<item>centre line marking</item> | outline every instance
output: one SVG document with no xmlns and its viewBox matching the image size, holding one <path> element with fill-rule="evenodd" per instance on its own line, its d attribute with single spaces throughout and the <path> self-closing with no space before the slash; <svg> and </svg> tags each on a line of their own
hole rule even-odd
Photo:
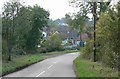
<svg viewBox="0 0 120 79">
<path fill-rule="evenodd" d="M 49 69 L 54 65 L 51 65 L 47 68 Z"/>
<path fill-rule="evenodd" d="M 52 63 L 56 63 L 55 64 L 59 62 L 60 61 L 56 61 Z"/>
<path fill-rule="evenodd" d="M 35 77 L 38 77 L 44 73 L 46 72 L 44 71 L 42 72 Z"/>
<path fill-rule="evenodd" d="M 56 64 L 58 62 L 53 62 Z"/>
</svg>

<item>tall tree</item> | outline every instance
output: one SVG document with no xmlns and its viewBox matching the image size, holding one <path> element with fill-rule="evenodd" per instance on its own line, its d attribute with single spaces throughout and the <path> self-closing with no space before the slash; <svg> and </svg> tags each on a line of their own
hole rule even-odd
<svg viewBox="0 0 120 79">
<path fill-rule="evenodd" d="M 26 50 L 25 44 L 27 37 L 28 33 L 32 28 L 32 19 L 31 21 L 32 15 L 32 11 L 31 13 L 32 7 L 23 7 L 25 6 L 21 7 L 17 17 L 15 19 L 16 22 L 15 23 L 16 27 L 15 25 L 15 33 L 16 41 L 17 45 L 16 43 L 17 49 L 20 53 L 22 49 L 22 51 L 26 51 L 25 48 Z"/>
<path fill-rule="evenodd" d="M 91 1 L 87 2 L 83 1 L 82 3 L 81 0 L 71 0 L 71 2 L 70 3 L 74 5 L 76 5 L 74 6 L 80 9 L 80 11 L 78 13 L 82 14 L 81 18 L 80 22 L 81 21 L 80 23 L 79 21 L 77 25 L 84 24 L 85 22 L 84 18 L 85 18 L 87 14 L 92 13 L 93 13 L 94 21 L 94 48 L 93 46 L 94 50 L 93 49 L 94 52 L 94 61 L 96 61 L 96 33 L 95 32 L 96 28 L 95 25 L 96 27 L 96 22 L 99 18 L 99 14 L 100 16 L 101 12 L 105 12 L 107 9 L 110 3 L 111 2 L 101 2 L 97 3 L 96 1 L 96 3 Z M 80 30 L 82 30 L 82 28 L 83 27 L 77 26 L 80 27 Z M 97 8 L 101 9 L 99 10 L 95 9 Z"/>
<path fill-rule="evenodd" d="M 73 28 L 79 29 L 78 30 L 78 31 L 80 35 L 80 41 L 82 41 L 81 35 L 84 30 L 85 24 L 88 17 L 87 16 L 88 12 L 87 14 L 88 10 L 88 7 L 84 6 L 84 4 L 82 4 L 78 7 L 80 7 L 79 13 L 78 11 L 77 13 L 72 16 L 74 17 L 69 16 L 71 15 L 66 14 L 66 16 L 65 16 L 70 27 L 71 26 Z"/>
<path fill-rule="evenodd" d="M 9 55 L 8 60 L 11 61 L 11 53 L 14 43 L 14 39 L 15 41 L 14 36 L 14 32 L 15 22 L 14 24 L 15 20 L 14 20 L 17 15 L 17 13 L 18 13 L 21 6 L 20 2 L 17 0 L 11 0 L 10 2 L 6 2 L 6 4 L 4 4 L 4 11 L 2 15 L 3 15 L 3 22 L 2 20 L 3 24 L 3 33 L 2 33 L 4 38 L 5 36 L 6 38 L 7 46 L 6 44 L 8 52 Z"/>
<path fill-rule="evenodd" d="M 42 37 L 41 31 L 43 27 L 48 26 L 47 24 L 49 13 L 39 6 L 37 5 L 35 5 L 32 9 L 33 13 L 32 18 L 32 28 L 29 32 L 28 37 L 27 35 L 26 48 L 27 49 L 29 53 L 30 52 L 32 51 L 33 53 L 33 49 L 35 51 L 37 47 L 38 43 L 39 44 Z"/>
</svg>

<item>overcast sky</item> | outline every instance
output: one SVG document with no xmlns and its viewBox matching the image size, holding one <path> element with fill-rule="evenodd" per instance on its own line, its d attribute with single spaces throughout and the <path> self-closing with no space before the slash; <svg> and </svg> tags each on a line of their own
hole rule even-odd
<svg viewBox="0 0 120 79">
<path fill-rule="evenodd" d="M 54 20 L 58 18 L 61 18 L 65 16 L 65 14 L 70 12 L 73 13 L 74 12 L 74 8 L 69 6 L 69 5 L 68 1 L 70 0 L 22 0 L 22 2 L 25 2 L 25 5 L 29 5 L 33 6 L 33 5 L 37 4 L 46 10 L 50 12 L 50 18 L 54 19 Z M 1 10 L 1 9 L 5 1 L 10 1 L 8 0 L 2 0 L 2 3 L 0 0 L 0 12 Z"/>
<path fill-rule="evenodd" d="M 54 19 L 53 20 L 64 17 L 66 13 L 70 13 L 68 12 L 73 13 L 75 10 L 75 8 L 69 6 L 69 2 L 68 1 L 70 0 L 22 0 L 21 1 L 26 3 L 23 5 L 29 5 L 33 6 L 33 5 L 37 4 L 46 10 L 48 10 L 50 13 L 50 18 Z M 0 12 L 1 14 L 3 4 L 5 4 L 3 3 L 10 0 L 1 0 L 0 3 Z M 112 0 L 115 2 L 116 2 L 116 0 Z"/>
<path fill-rule="evenodd" d="M 26 1 L 27 5 L 29 4 L 30 5 L 38 4 L 42 7 L 50 12 L 50 18 L 55 19 L 64 17 L 65 14 L 71 12 L 75 11 L 74 10 L 73 8 L 69 6 L 68 0 L 23 0 Z"/>
</svg>

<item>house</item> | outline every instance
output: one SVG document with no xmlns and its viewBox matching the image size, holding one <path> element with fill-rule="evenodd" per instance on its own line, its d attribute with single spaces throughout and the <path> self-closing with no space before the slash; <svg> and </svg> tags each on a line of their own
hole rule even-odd
<svg viewBox="0 0 120 79">
<path fill-rule="evenodd" d="M 85 43 L 88 38 L 89 40 L 89 35 L 86 33 L 82 33 L 80 37 L 80 35 L 75 39 L 77 40 L 75 40 L 77 45 L 80 45 L 80 42 L 84 42 Z M 80 38 L 81 36 L 81 40 Z"/>
<path fill-rule="evenodd" d="M 75 39 L 78 41 L 82 40 L 83 41 L 84 41 L 88 39 L 89 39 L 89 37 L 87 33 L 82 33 L 80 37 L 80 35 Z M 80 38 L 81 36 L 81 40 Z"/>
</svg>

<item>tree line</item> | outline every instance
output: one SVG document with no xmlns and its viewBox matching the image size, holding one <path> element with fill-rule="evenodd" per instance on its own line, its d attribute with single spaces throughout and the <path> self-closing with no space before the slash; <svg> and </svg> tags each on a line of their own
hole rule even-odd
<svg viewBox="0 0 120 79">
<path fill-rule="evenodd" d="M 96 42 L 95 40 L 96 46 L 96 59 L 98 62 L 102 62 L 103 64 L 108 66 L 114 69 L 120 69 L 119 64 L 120 66 L 119 61 L 120 57 L 119 53 L 120 49 L 119 42 L 120 44 L 119 33 L 119 20 L 120 16 L 119 12 L 120 8 L 120 2 L 113 6 L 110 5 L 110 2 L 98 2 L 97 5 L 97 11 L 96 16 L 97 14 L 96 25 L 96 31 L 95 29 L 96 35 Z M 94 39 L 93 41 L 94 35 L 94 29 L 95 28 L 86 26 L 85 20 L 88 18 L 86 17 L 88 13 L 92 13 L 93 15 L 93 2 L 85 2 L 85 4 L 84 4 L 78 0 L 71 0 L 71 5 L 76 5 L 74 6 L 80 8 L 80 11 L 72 16 L 68 15 L 66 17 L 69 25 L 75 28 L 79 28 L 80 34 L 84 32 L 87 32 L 85 33 L 90 34 L 90 36 L 89 40 L 86 41 L 86 43 L 85 47 L 81 48 L 81 56 L 86 59 L 91 59 L 93 62 L 94 58 Z"/>
<path fill-rule="evenodd" d="M 114 69 L 118 69 L 119 67 L 118 68 L 119 64 L 118 65 L 119 61 L 119 49 L 120 51 L 119 46 L 120 39 L 117 37 L 119 36 L 118 29 L 118 18 L 119 14 L 116 12 L 119 10 L 120 6 L 118 6 L 119 4 L 120 3 L 116 4 L 114 7 L 110 7 L 110 5 L 105 9 L 107 10 L 105 10 L 101 12 L 100 12 L 98 20 L 97 18 L 96 27 L 96 43 L 95 41 L 96 45 L 96 60 L 103 63 L 103 64 L 108 66 Z M 83 48 L 83 57 L 88 59 L 92 59 L 92 61 L 94 57 L 92 56 L 94 56 L 93 49 L 93 31 L 90 33 L 92 34 L 92 38 L 89 40 L 85 46 L 85 48 Z"/>
</svg>

